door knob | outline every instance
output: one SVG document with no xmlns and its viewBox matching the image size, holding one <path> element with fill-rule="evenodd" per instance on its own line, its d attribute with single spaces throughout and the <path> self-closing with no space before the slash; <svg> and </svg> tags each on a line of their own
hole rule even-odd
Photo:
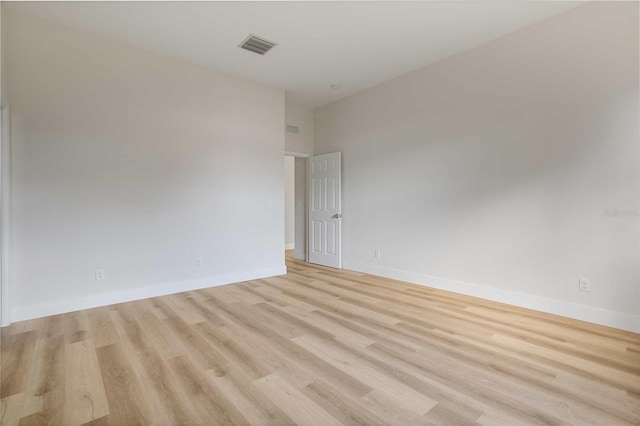
<svg viewBox="0 0 640 426">
<path fill-rule="evenodd" d="M 335 214 L 331 217 L 335 219 L 342 217 L 341 216 L 340 214 L 339 214 Z"/>
</svg>

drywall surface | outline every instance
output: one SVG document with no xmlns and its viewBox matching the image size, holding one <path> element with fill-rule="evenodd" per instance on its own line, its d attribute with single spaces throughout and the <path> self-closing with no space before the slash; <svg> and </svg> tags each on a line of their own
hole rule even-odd
<svg viewBox="0 0 640 426">
<path fill-rule="evenodd" d="M 298 127 L 298 133 L 285 132 L 285 150 L 289 152 L 313 155 L 314 120 L 313 109 L 305 106 L 293 103 L 285 99 L 285 124 Z"/>
<path fill-rule="evenodd" d="M 462 292 L 640 332 L 640 192 L 638 80 L 638 3 L 589 3 L 315 111 L 314 153 L 343 152 L 343 253 L 345 267 Z M 578 292 L 578 277 L 591 279 L 592 292 Z M 373 256 L 376 249 L 382 251 L 379 260 Z"/>
<path fill-rule="evenodd" d="M 296 221 L 295 212 L 295 157 L 289 156 L 284 156 L 284 177 L 285 181 L 284 185 L 285 191 L 285 231 L 284 235 L 285 243 L 285 249 L 290 250 L 295 249 L 295 225 Z"/>
<path fill-rule="evenodd" d="M 283 163 L 284 137 L 284 95 L 282 91 L 65 28 L 5 9 L 5 42 L 10 101 L 12 109 L 13 239 L 12 321 L 125 300 L 285 273 L 283 235 L 284 177 Z M 104 269 L 106 279 L 96 281 L 96 269 Z"/>
</svg>

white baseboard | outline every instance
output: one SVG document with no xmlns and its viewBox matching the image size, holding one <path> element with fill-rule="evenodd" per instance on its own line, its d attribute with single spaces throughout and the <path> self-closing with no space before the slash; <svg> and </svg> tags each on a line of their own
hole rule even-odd
<svg viewBox="0 0 640 426">
<path fill-rule="evenodd" d="M 589 322 L 632 332 L 640 333 L 640 315 L 630 314 L 553 299 L 465 282 L 378 266 L 357 262 L 343 262 L 343 268 L 352 270 L 444 290 L 498 302 Z"/>
<path fill-rule="evenodd" d="M 290 244 L 285 244 L 285 250 L 294 250 L 295 248 L 295 243 L 288 243 Z"/>
<path fill-rule="evenodd" d="M 54 300 L 43 303 L 14 307 L 11 312 L 11 321 L 14 322 L 70 312 L 125 302 L 211 287 L 286 274 L 287 270 L 285 265 L 278 267 L 227 274 L 192 280 L 160 283 L 156 285 L 122 290 L 109 293 L 102 293 L 65 299 L 56 301 Z"/>
<path fill-rule="evenodd" d="M 301 250 L 302 251 L 295 250 L 293 256 L 295 259 L 305 261 L 306 259 L 306 254 L 305 252 Z"/>
</svg>

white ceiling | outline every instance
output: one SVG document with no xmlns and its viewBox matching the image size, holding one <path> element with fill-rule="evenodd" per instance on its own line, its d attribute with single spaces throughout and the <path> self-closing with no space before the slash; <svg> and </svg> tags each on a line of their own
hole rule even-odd
<svg viewBox="0 0 640 426">
<path fill-rule="evenodd" d="M 23 11 L 68 26 L 244 77 L 251 80 L 285 89 L 288 100 L 312 107 L 319 107 L 359 91 L 567 10 L 581 3 L 561 1 L 468 1 L 408 2 L 394 1 L 372 2 L 315 2 L 34 2 L 4 3 L 4 7 Z M 280 44 L 263 57 L 236 47 L 250 32 Z M 342 84 L 341 90 L 330 90 L 331 84 Z"/>
</svg>

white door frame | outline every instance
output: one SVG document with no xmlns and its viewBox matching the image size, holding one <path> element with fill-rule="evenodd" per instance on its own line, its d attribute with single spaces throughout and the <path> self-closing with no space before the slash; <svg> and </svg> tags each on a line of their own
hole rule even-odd
<svg viewBox="0 0 640 426">
<path fill-rule="evenodd" d="M 289 151 L 285 151 L 284 154 L 286 156 L 290 156 L 303 158 L 307 158 L 311 157 L 311 154 L 301 152 Z"/>
<path fill-rule="evenodd" d="M 8 107 L 0 108 L 0 213 L 0 266 L 1 270 L 0 275 L 0 326 L 6 326 L 11 323 L 9 297 L 10 240 L 11 188 L 11 167 L 10 132 L 10 112 Z"/>
</svg>

